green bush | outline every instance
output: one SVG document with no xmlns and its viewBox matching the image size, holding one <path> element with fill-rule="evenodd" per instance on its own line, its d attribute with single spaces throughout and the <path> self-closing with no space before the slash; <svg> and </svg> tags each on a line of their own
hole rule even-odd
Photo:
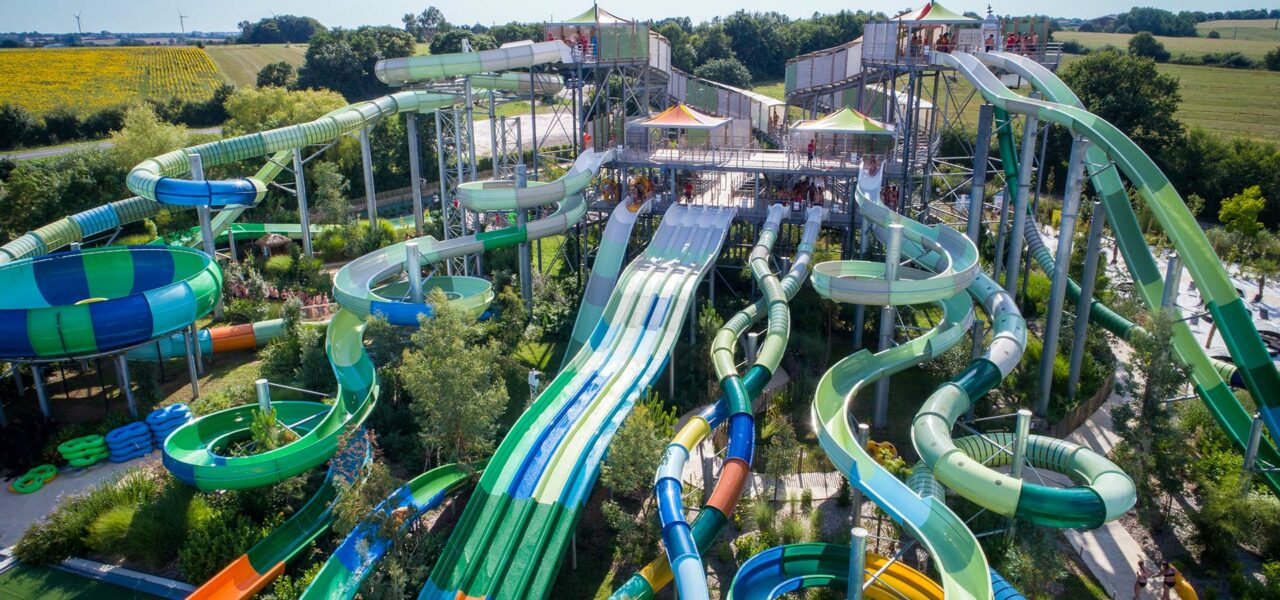
<svg viewBox="0 0 1280 600">
<path fill-rule="evenodd" d="M 267 303 L 246 298 L 235 298 L 226 303 L 224 314 L 228 322 L 233 323 L 245 324 L 252 323 L 266 319 L 269 315 L 270 309 Z"/>
<path fill-rule="evenodd" d="M 195 522 L 187 534 L 187 542 L 178 553 L 179 571 L 187 581 L 198 582 L 205 581 L 217 573 L 234 559 L 243 554 L 278 525 L 278 521 L 271 521 L 264 525 L 258 524 L 246 516 L 227 511 L 220 512 Z"/>
<path fill-rule="evenodd" d="M 293 267 L 294 262 L 291 256 L 285 255 L 278 255 L 271 257 L 267 260 L 263 271 L 267 276 L 272 277 L 279 281 L 284 279 Z"/>
<path fill-rule="evenodd" d="M 132 504 L 115 507 L 100 515 L 88 528 L 85 540 L 86 545 L 95 552 L 102 555 L 124 555 L 128 536 L 137 512 L 137 505 Z"/>
<path fill-rule="evenodd" d="M 781 520 L 778 529 L 778 536 L 782 544 L 793 544 L 809 540 L 809 532 L 806 523 L 798 517 L 794 516 L 789 516 Z"/>
<path fill-rule="evenodd" d="M 131 468 L 106 480 L 85 494 L 70 497 L 44 520 L 36 523 L 25 532 L 14 548 L 14 553 L 21 561 L 36 564 L 58 563 L 68 558 L 84 554 L 89 548 L 85 541 L 90 527 L 101 516 L 119 507 L 136 505 L 158 493 L 167 474 L 161 466 Z"/>
</svg>

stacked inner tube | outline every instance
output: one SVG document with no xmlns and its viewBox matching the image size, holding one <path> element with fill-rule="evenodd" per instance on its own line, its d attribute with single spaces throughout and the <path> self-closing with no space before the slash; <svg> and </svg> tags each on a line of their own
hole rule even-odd
<svg viewBox="0 0 1280 600">
<path fill-rule="evenodd" d="M 109 460 L 114 463 L 120 463 L 145 456 L 154 448 L 153 436 L 152 431 L 145 422 L 136 422 L 114 429 L 104 437 L 109 451 Z"/>
<path fill-rule="evenodd" d="M 69 440 L 59 445 L 57 449 L 62 456 L 72 467 L 83 468 L 96 464 L 109 456 L 104 437 L 100 435 L 90 435 Z"/>
<path fill-rule="evenodd" d="M 33 468 L 10 483 L 9 487 L 11 491 L 21 494 L 29 494 L 39 490 L 47 483 L 55 478 L 58 474 L 58 470 L 56 466 L 52 464 L 44 464 Z"/>
<path fill-rule="evenodd" d="M 162 447 L 167 436 L 182 425 L 191 420 L 192 417 L 189 408 L 186 404 L 179 403 L 154 410 L 146 417 L 145 421 L 151 432 L 156 446 Z"/>
</svg>

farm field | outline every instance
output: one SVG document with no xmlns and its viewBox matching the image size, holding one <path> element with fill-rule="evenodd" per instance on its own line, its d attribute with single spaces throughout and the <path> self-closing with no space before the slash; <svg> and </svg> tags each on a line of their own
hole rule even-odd
<svg viewBox="0 0 1280 600">
<path fill-rule="evenodd" d="M 1263 20 L 1228 20 L 1210 21 L 1197 24 L 1196 28 L 1198 33 L 1203 36 L 1207 36 L 1210 31 L 1217 31 L 1222 38 L 1236 40 L 1255 40 L 1270 41 L 1280 43 L 1280 29 L 1276 28 L 1277 20 L 1273 19 L 1265 19 Z"/>
<path fill-rule="evenodd" d="M 206 51 L 221 72 L 223 78 L 239 87 L 253 87 L 256 83 L 257 73 L 267 64 L 283 61 L 287 62 L 297 68 L 303 64 L 307 47 L 303 44 L 271 44 L 269 45 L 223 45 L 207 46 Z"/>
<path fill-rule="evenodd" d="M 138 98 L 166 98 L 201 99 L 209 97 L 222 82 L 217 67 L 204 51 L 195 47 L 120 47 L 110 48 L 13 49 L 0 50 L 0 72 L 6 75 L 0 79 L 0 102 L 8 102 L 38 114 L 62 107 L 82 111 L 90 111 L 126 103 Z"/>
<path fill-rule="evenodd" d="M 1276 48 L 1280 40 L 1250 39 L 1230 39 L 1223 31 L 1223 39 L 1211 39 L 1204 37 L 1173 37 L 1155 36 L 1172 55 L 1186 54 L 1192 56 L 1198 56 L 1208 53 L 1219 53 L 1238 52 L 1254 60 L 1262 60 L 1267 52 Z M 1125 49 L 1132 34 L 1063 31 L 1054 33 L 1054 41 L 1075 40 L 1087 48 L 1099 48 L 1110 45 Z"/>
</svg>

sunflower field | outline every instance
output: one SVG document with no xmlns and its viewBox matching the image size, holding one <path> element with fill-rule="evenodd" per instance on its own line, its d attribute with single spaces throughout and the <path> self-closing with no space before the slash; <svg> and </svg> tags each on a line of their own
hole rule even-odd
<svg viewBox="0 0 1280 600">
<path fill-rule="evenodd" d="M 38 115 L 60 107 L 82 112 L 89 112 L 143 98 L 197 100 L 207 99 L 223 81 L 216 66 L 202 48 L 176 46 L 172 47 L 122 47 L 100 48 L 0 49 L 0 103 L 11 103 Z"/>
</svg>

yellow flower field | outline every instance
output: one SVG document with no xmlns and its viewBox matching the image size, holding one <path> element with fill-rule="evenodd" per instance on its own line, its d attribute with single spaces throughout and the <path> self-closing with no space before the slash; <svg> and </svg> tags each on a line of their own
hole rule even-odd
<svg viewBox="0 0 1280 600">
<path fill-rule="evenodd" d="M 39 115 L 61 106 L 85 112 L 127 103 L 140 98 L 207 99 L 222 82 L 217 68 L 203 49 L 192 47 L 115 47 L 103 48 L 4 49 L 0 53 L 0 103 L 12 103 Z"/>
</svg>

